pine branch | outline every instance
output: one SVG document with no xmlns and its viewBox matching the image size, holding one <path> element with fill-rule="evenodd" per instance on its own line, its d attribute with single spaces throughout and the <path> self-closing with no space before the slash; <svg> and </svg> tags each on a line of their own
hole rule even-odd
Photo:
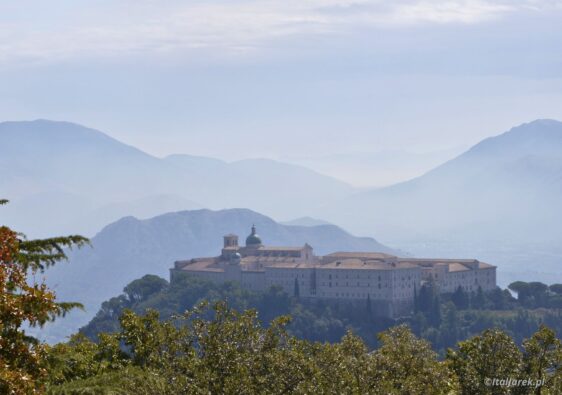
<svg viewBox="0 0 562 395">
<path fill-rule="evenodd" d="M 64 237 L 57 237 L 40 240 L 27 240 L 24 238 L 20 239 L 20 252 L 18 260 L 26 269 L 38 270 L 42 271 L 59 261 L 68 259 L 64 248 L 72 249 L 74 246 L 79 248 L 85 245 L 91 245 L 88 239 L 82 236 L 74 235 Z"/>
</svg>

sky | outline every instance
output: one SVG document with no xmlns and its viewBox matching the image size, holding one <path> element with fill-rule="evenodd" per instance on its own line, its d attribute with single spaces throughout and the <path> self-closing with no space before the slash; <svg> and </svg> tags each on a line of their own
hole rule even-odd
<svg viewBox="0 0 562 395">
<path fill-rule="evenodd" d="M 369 0 L 200 1 L 102 0 L 0 1 L 0 120 L 28 120 L 42 118 L 76 122 L 102 131 L 159 157 L 178 152 L 233 160 L 251 157 L 283 158 L 322 157 L 397 150 L 415 153 L 441 152 L 467 146 L 536 118 L 562 118 L 562 1 L 511 0 L 431 1 L 405 0 L 385 1 Z"/>
</svg>

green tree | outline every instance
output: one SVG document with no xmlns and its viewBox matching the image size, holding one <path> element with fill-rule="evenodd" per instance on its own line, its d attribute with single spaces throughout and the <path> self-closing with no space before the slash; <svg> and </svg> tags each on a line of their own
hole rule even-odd
<svg viewBox="0 0 562 395">
<path fill-rule="evenodd" d="M 433 298 L 431 309 L 429 312 L 429 316 L 428 317 L 431 324 L 436 327 L 439 327 L 441 323 L 441 304 L 439 295 L 436 292 Z"/>
<path fill-rule="evenodd" d="M 81 246 L 89 241 L 81 236 L 58 237 L 41 240 L 29 240 L 4 225 L 0 229 L 0 393 L 12 394 L 29 393 L 43 390 L 43 380 L 46 376 L 45 361 L 46 354 L 44 345 L 24 331 L 25 324 L 33 327 L 42 326 L 47 322 L 65 314 L 73 308 L 82 306 L 77 303 L 61 303 L 56 301 L 54 292 L 49 289 L 44 282 L 37 282 L 35 274 L 66 258 L 64 247 Z M 1 200 L 0 204 L 6 204 L 7 200 Z"/>
<path fill-rule="evenodd" d="M 538 387 L 534 390 L 538 394 L 545 392 L 550 393 L 554 393 L 562 387 L 562 344 L 553 331 L 545 326 L 541 326 L 539 330 L 530 338 L 523 342 L 524 353 L 523 351 L 522 378 L 531 378 L 535 382 L 544 380 L 544 385 Z"/>
<path fill-rule="evenodd" d="M 508 285 L 508 289 L 516 293 L 517 293 L 517 299 L 520 304 L 525 305 L 527 301 L 530 297 L 531 295 L 530 288 L 528 284 L 528 283 L 521 281 L 516 281 Z"/>
<path fill-rule="evenodd" d="M 521 361 L 521 354 L 515 343 L 505 332 L 495 329 L 486 330 L 480 335 L 459 343 L 456 351 L 449 349 L 446 358 L 450 367 L 458 377 L 463 394 L 500 394 L 509 393 L 509 387 L 492 385 L 491 380 L 496 379 L 517 379 L 519 375 L 519 365 Z"/>
<path fill-rule="evenodd" d="M 461 286 L 458 286 L 451 296 L 452 301 L 458 309 L 467 309 L 469 306 L 469 299 L 467 294 L 463 289 Z"/>
<path fill-rule="evenodd" d="M 127 285 L 124 289 L 125 294 L 131 302 L 138 302 L 143 301 L 147 299 L 154 294 L 160 292 L 168 286 L 168 282 L 160 277 L 155 275 L 146 275 L 141 278 L 133 281 Z"/>
<path fill-rule="evenodd" d="M 477 292 L 472 301 L 472 308 L 477 309 L 484 309 L 486 304 L 486 298 L 483 291 L 481 286 L 478 286 Z"/>
<path fill-rule="evenodd" d="M 425 313 L 429 313 L 432 308 L 434 300 L 434 288 L 432 285 L 424 284 L 420 289 L 418 299 L 417 298 L 418 304 L 418 310 Z"/>
<path fill-rule="evenodd" d="M 553 284 L 549 286 L 549 290 L 554 293 L 558 295 L 562 295 L 562 284 Z"/>
<path fill-rule="evenodd" d="M 457 387 L 456 381 L 445 364 L 437 360 L 437 355 L 431 348 L 430 344 L 426 341 L 415 337 L 406 325 L 402 325 L 390 329 L 378 335 L 381 346 L 374 354 L 374 359 L 377 375 L 373 377 L 372 387 L 382 386 L 387 393 L 414 394 L 445 394 L 452 393 Z"/>
</svg>

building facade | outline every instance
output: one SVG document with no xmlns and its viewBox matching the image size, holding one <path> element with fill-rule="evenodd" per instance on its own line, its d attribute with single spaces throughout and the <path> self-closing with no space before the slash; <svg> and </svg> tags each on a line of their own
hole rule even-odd
<svg viewBox="0 0 562 395">
<path fill-rule="evenodd" d="M 393 317 L 409 314 L 412 310 L 415 294 L 425 282 L 430 282 L 442 293 L 453 292 L 459 287 L 468 292 L 476 292 L 480 286 L 484 292 L 496 288 L 496 267 L 476 260 L 400 258 L 389 254 L 370 252 L 337 252 L 322 256 L 314 255 L 312 246 L 306 244 L 301 247 L 278 247 L 264 246 L 254 226 L 243 247 L 239 245 L 237 235 L 231 234 L 224 236 L 224 244 L 220 255 L 215 257 L 194 258 L 189 260 L 176 261 L 171 271 L 171 281 L 180 276 L 188 274 L 216 282 L 235 281 L 250 290 L 262 291 L 274 286 L 281 286 L 288 294 L 306 298 L 350 300 L 369 300 L 376 314 Z"/>
</svg>

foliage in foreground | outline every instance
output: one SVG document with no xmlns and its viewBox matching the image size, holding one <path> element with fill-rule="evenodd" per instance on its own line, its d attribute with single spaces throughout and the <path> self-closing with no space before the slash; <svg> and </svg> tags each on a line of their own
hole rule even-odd
<svg viewBox="0 0 562 395">
<path fill-rule="evenodd" d="M 76 335 L 68 344 L 58 344 L 49 350 L 50 394 L 95 393 L 78 391 L 107 391 L 102 393 L 138 393 L 135 387 L 141 379 L 144 394 L 218 393 L 235 394 L 272 393 L 367 394 L 441 394 L 534 393 L 535 387 L 502 387 L 489 385 L 488 378 L 545 380 L 541 390 L 543 394 L 555 394 L 562 385 L 562 345 L 551 330 L 543 327 L 524 343 L 524 348 L 521 352 L 510 337 L 500 330 L 487 330 L 480 335 L 460 343 L 456 349 L 450 349 L 445 360 L 440 360 L 427 341 L 417 338 L 406 325 L 397 326 L 379 334 L 380 347 L 371 353 L 361 338 L 349 332 L 338 343 L 307 342 L 290 335 L 286 328 L 290 318 L 280 316 L 267 328 L 260 323 L 255 309 L 240 313 L 228 307 L 225 302 L 216 302 L 212 309 L 198 308 L 169 320 L 160 320 L 159 314 L 152 310 L 142 317 L 128 310 L 120 318 L 120 331 L 111 335 L 101 335 L 97 344 L 82 335 Z"/>
<path fill-rule="evenodd" d="M 42 326 L 47 322 L 65 314 L 71 309 L 81 305 L 75 303 L 56 303 L 54 292 L 49 289 L 43 281 L 37 281 L 35 277 L 46 268 L 66 258 L 64 247 L 80 246 L 88 242 L 85 238 L 78 236 L 60 237 L 42 240 L 29 240 L 5 226 L 0 226 L 0 394 L 11 394 L 30 393 L 43 390 L 42 382 L 47 374 L 45 362 L 45 347 L 36 339 L 26 334 L 24 326 Z M 0 200 L 0 205 L 7 203 L 7 200 Z"/>
</svg>

